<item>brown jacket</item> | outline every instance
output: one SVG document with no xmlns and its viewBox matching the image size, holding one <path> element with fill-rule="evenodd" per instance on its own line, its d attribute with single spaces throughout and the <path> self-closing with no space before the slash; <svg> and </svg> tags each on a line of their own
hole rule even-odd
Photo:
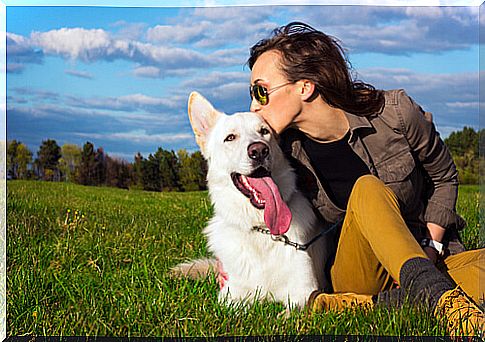
<svg viewBox="0 0 485 342">
<path fill-rule="evenodd" d="M 346 113 L 350 126 L 350 136 L 348 143 L 355 152 L 367 165 L 371 173 L 380 179 L 395 192 L 399 200 L 402 215 L 414 236 L 419 240 L 423 237 L 426 222 L 433 222 L 447 229 L 447 238 L 453 240 L 457 238 L 457 231 L 464 227 L 465 221 L 455 211 L 458 185 L 456 168 L 449 152 L 436 131 L 430 113 L 424 111 L 402 90 L 385 91 L 385 105 L 381 112 L 365 117 Z M 301 146 L 301 131 L 289 129 L 281 135 L 281 145 L 285 153 L 289 158 L 299 177 L 299 187 L 308 197 L 326 222 L 331 223 L 344 216 L 345 212 L 334 205 L 325 192 L 316 175 L 305 152 Z"/>
</svg>

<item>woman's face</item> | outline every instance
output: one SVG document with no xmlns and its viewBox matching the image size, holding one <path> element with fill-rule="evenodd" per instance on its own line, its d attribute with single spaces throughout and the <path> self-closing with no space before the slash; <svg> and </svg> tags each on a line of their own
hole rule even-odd
<svg viewBox="0 0 485 342">
<path fill-rule="evenodd" d="M 273 91 L 268 95 L 269 99 L 267 105 L 262 105 L 253 98 L 251 102 L 250 110 L 261 115 L 276 133 L 279 134 L 294 123 L 294 119 L 301 112 L 301 98 L 298 92 L 298 83 L 291 83 Z M 264 53 L 258 58 L 253 66 L 251 74 L 251 86 L 256 84 L 264 86 L 268 90 L 289 82 L 280 68 L 281 58 L 280 53 L 274 50 L 271 50 Z"/>
</svg>

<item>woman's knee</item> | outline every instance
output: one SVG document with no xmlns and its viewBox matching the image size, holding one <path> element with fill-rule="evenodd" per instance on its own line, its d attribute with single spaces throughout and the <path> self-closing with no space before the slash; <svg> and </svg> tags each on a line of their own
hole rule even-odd
<svg viewBox="0 0 485 342">
<path fill-rule="evenodd" d="M 391 202 L 397 204 L 397 198 L 392 190 L 385 185 L 380 179 L 373 175 L 365 175 L 358 178 L 355 183 L 352 190 L 349 200 L 349 205 L 364 204 L 362 205 L 370 204 L 375 197 L 375 200 L 380 202 L 386 199 L 391 199 Z"/>
<path fill-rule="evenodd" d="M 362 194 L 365 196 L 381 188 L 385 188 L 385 184 L 379 179 L 373 175 L 363 175 L 357 179 L 354 185 L 351 193 L 351 197 L 354 196 L 358 196 Z"/>
<path fill-rule="evenodd" d="M 354 188 L 358 188 L 362 187 L 365 188 L 379 186 L 384 186 L 384 184 L 380 179 L 373 175 L 367 174 L 369 175 L 364 175 L 358 178 L 354 184 Z"/>
</svg>

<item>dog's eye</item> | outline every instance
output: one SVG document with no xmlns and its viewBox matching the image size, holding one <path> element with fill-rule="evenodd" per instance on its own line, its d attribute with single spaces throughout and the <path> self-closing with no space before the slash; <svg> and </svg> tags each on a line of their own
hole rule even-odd
<svg viewBox="0 0 485 342">
<path fill-rule="evenodd" d="M 232 141 L 236 139 L 236 136 L 233 134 L 229 134 L 224 140 L 224 142 Z"/>
<path fill-rule="evenodd" d="M 271 133 L 270 132 L 267 128 L 263 127 L 262 127 L 260 131 L 261 136 L 262 135 L 266 135 Z"/>
</svg>

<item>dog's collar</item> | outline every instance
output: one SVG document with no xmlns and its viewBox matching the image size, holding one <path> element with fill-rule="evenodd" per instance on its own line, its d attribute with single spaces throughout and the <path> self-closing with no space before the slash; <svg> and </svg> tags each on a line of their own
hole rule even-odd
<svg viewBox="0 0 485 342">
<path fill-rule="evenodd" d="M 315 242 L 320 238 L 329 233 L 337 228 L 342 221 L 342 218 L 335 223 L 328 229 L 319 233 L 309 241 L 307 243 L 303 244 L 291 241 L 285 234 L 277 235 L 273 235 L 267 227 L 263 225 L 255 226 L 252 227 L 252 230 L 268 235 L 270 235 L 272 240 L 282 242 L 286 245 L 290 246 L 295 247 L 296 250 L 300 250 L 305 251 Z"/>
</svg>

